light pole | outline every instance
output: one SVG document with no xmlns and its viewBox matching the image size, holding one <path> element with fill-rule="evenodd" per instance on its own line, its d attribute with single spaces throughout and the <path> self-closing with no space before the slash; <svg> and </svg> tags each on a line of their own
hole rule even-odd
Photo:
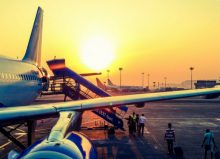
<svg viewBox="0 0 220 159">
<path fill-rule="evenodd" d="M 191 89 L 193 89 L 193 83 L 192 85 L 193 81 L 192 76 L 192 72 L 194 69 L 194 67 L 190 67 L 189 70 L 190 68 L 191 76 Z"/>
<path fill-rule="evenodd" d="M 107 79 L 108 81 L 109 77 L 110 70 L 107 70 Z"/>
<path fill-rule="evenodd" d="M 121 67 L 119 67 L 120 75 L 120 89 L 121 87 L 121 71 L 124 69 Z"/>
<path fill-rule="evenodd" d="M 142 74 L 142 86 L 144 89 L 144 77 L 145 73 L 144 72 L 140 73 Z"/>
<path fill-rule="evenodd" d="M 167 77 L 164 77 L 164 83 L 165 81 L 164 85 L 166 91 L 166 83 Z"/>
<path fill-rule="evenodd" d="M 150 79 L 150 74 L 148 72 L 147 76 L 148 82 L 148 89 L 150 89 L 150 82 L 149 77 Z"/>
<path fill-rule="evenodd" d="M 156 82 L 153 82 L 153 86 L 155 90 L 156 84 Z"/>
</svg>

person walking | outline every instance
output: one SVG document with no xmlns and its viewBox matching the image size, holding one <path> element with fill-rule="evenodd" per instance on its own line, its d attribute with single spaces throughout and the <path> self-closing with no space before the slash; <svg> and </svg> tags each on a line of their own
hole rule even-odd
<svg viewBox="0 0 220 159">
<path fill-rule="evenodd" d="M 209 130 L 211 129 L 206 129 L 206 133 L 205 131 L 203 142 L 201 146 L 203 149 L 203 146 L 205 151 L 204 158 L 205 159 L 207 158 L 207 152 L 210 151 L 211 151 L 211 159 L 213 158 L 214 149 L 217 148 L 214 138 L 214 134 Z"/>
<path fill-rule="evenodd" d="M 134 134 L 136 131 L 136 115 L 134 111 L 131 117 L 132 117 L 132 127 Z"/>
<path fill-rule="evenodd" d="M 131 115 L 129 115 L 128 119 L 126 120 L 128 120 L 129 134 L 130 135 L 132 135 L 133 134 L 132 121 L 133 120 Z"/>
<path fill-rule="evenodd" d="M 146 120 L 146 118 L 143 113 L 139 118 L 139 135 L 142 135 L 143 137 L 145 124 Z"/>
<path fill-rule="evenodd" d="M 136 114 L 136 129 L 138 134 L 140 133 L 139 130 L 140 132 L 139 127 L 139 114 Z"/>
<path fill-rule="evenodd" d="M 165 133 L 164 138 L 164 140 L 168 141 L 167 142 L 168 154 L 171 155 L 173 154 L 173 142 L 175 142 L 175 132 L 173 128 L 172 129 L 172 124 L 170 123 L 168 123 L 168 128 Z"/>
</svg>

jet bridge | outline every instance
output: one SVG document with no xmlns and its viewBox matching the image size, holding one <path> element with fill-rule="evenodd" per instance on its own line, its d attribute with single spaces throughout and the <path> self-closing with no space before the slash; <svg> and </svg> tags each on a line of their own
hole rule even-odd
<svg viewBox="0 0 220 159">
<path fill-rule="evenodd" d="M 50 90 L 45 94 L 61 94 L 61 93 L 65 95 L 64 99 L 65 101 L 67 96 L 73 100 L 84 99 L 88 99 L 111 96 L 111 95 L 96 86 L 77 73 L 70 69 L 65 66 L 65 60 L 63 59 L 54 59 L 56 60 L 47 61 L 47 63 L 54 75 L 55 76 L 51 78 L 50 83 Z M 123 118 L 128 109 L 127 106 L 120 106 L 118 107 L 93 110 L 92 112 L 94 113 L 105 120 L 113 125 L 117 128 L 124 130 L 123 126 L 123 122 L 122 118 Z"/>
</svg>

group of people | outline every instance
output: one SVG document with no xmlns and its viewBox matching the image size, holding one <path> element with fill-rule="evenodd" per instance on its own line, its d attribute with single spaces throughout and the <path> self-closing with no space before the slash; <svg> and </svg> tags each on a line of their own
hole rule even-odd
<svg viewBox="0 0 220 159">
<path fill-rule="evenodd" d="M 135 136 L 135 135 L 137 132 L 139 136 L 143 136 L 144 132 L 145 125 L 146 119 L 146 118 L 143 113 L 141 116 L 139 114 L 135 114 L 135 112 L 133 112 L 133 114 L 128 117 L 130 118 L 127 118 L 128 122 L 129 132 L 130 135 Z M 173 144 L 175 141 L 175 132 L 173 128 L 172 129 L 172 124 L 170 123 L 168 123 L 168 128 L 165 132 L 164 138 L 167 142 L 168 152 L 168 154 L 172 155 L 173 153 Z"/>
<path fill-rule="evenodd" d="M 137 134 L 143 136 L 145 126 L 146 118 L 143 113 L 141 116 L 139 114 L 135 114 L 135 112 L 133 112 L 133 114 L 129 116 L 128 120 L 129 134 L 131 135 L 135 135 L 135 133 L 139 133 Z M 202 144 L 201 147 L 204 148 L 205 152 L 205 156 L 204 158 L 206 159 L 207 155 L 207 152 L 210 151 L 211 153 L 211 159 L 213 158 L 214 149 L 217 148 L 214 138 L 214 136 L 212 132 L 208 129 L 206 129 L 206 131 L 204 135 L 204 139 Z M 174 147 L 173 146 L 176 139 L 174 130 L 171 123 L 168 123 L 168 127 L 165 132 L 164 136 L 164 140 L 167 142 L 168 154 L 172 155 L 174 151 Z"/>
<path fill-rule="evenodd" d="M 138 133 L 139 137 L 141 134 L 143 137 L 145 124 L 146 120 L 146 118 L 143 113 L 141 116 L 139 114 L 135 114 L 135 112 L 133 112 L 133 114 L 129 116 L 128 120 L 129 134 L 131 135 L 135 135 L 135 133 Z"/>
<path fill-rule="evenodd" d="M 207 152 L 210 151 L 211 153 L 211 159 L 213 158 L 214 151 L 217 147 L 214 139 L 214 134 L 209 130 L 211 129 L 206 129 L 206 132 L 205 132 L 203 141 L 201 147 L 204 148 L 205 151 L 204 158 L 205 159 L 207 158 Z M 165 133 L 164 138 L 167 142 L 168 154 L 172 155 L 173 153 L 173 144 L 175 141 L 175 132 L 173 128 L 172 129 L 172 124 L 170 123 L 168 123 L 168 128 Z"/>
</svg>

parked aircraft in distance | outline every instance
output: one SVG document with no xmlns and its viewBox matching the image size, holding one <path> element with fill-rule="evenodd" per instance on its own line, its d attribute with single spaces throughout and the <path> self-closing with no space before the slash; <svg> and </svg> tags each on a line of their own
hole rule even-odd
<svg viewBox="0 0 220 159">
<path fill-rule="evenodd" d="M 31 102 L 34 100 L 43 88 L 44 80 L 46 83 L 45 74 L 40 68 L 40 58 L 43 10 L 39 7 L 37 12 L 27 50 L 22 61 L 19 61 L 0 58 L 0 70 L 1 74 L 0 79 L 0 101 L 1 105 L 0 112 L 0 132 L 7 136 L 7 132 L 5 126 L 26 122 L 53 116 L 59 116 L 59 119 L 48 136 L 35 142 L 35 143 L 26 148 L 24 147 L 16 140 L 11 136 L 8 138 L 25 150 L 20 153 L 13 150 L 9 153 L 8 158 L 11 159 L 18 159 L 45 158 L 49 159 L 53 158 L 60 159 L 89 159 L 98 158 L 95 150 L 89 139 L 79 132 L 69 131 L 73 127 L 83 111 L 88 110 L 125 105 L 137 104 L 144 105 L 145 102 L 149 102 L 172 99 L 196 96 L 215 94 L 220 94 L 220 88 L 215 88 L 192 90 L 167 92 L 120 96 L 115 96 L 92 99 L 67 102 L 45 104 L 22 106 Z M 57 66 L 58 71 L 63 66 Z"/>
<path fill-rule="evenodd" d="M 107 81 L 107 85 L 103 84 L 98 78 L 96 78 L 97 86 L 103 89 L 104 90 L 116 92 L 139 92 L 148 91 L 148 88 L 147 88 L 140 86 L 125 86 L 123 85 L 121 86 L 113 84 L 113 83 L 109 78 Z"/>
</svg>

